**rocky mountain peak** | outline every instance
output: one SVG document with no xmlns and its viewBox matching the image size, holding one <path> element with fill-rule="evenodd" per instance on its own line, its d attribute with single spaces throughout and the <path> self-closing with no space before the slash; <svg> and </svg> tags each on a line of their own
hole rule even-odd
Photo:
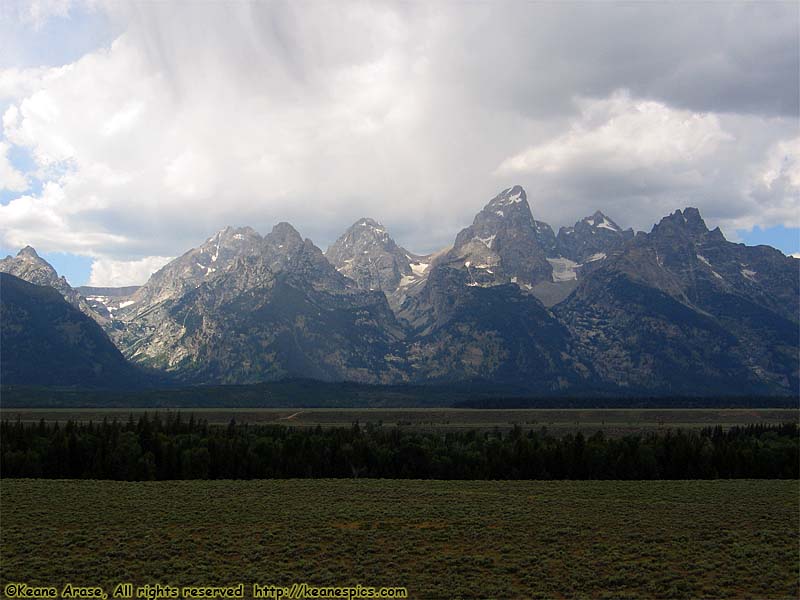
<svg viewBox="0 0 800 600">
<path fill-rule="evenodd" d="M 198 248 L 201 254 L 210 256 L 213 263 L 218 261 L 221 254 L 228 256 L 241 254 L 245 249 L 261 242 L 262 238 L 256 231 L 249 227 L 245 227 L 235 228 L 231 226 L 226 226 L 210 237 Z"/>
<path fill-rule="evenodd" d="M 376 233 L 386 233 L 384 226 L 376 220 L 369 218 L 365 217 L 360 219 L 350 227 L 351 230 L 357 230 L 361 229 L 365 231 Z"/>
<path fill-rule="evenodd" d="M 274 226 L 270 233 L 264 238 L 269 245 L 282 246 L 286 248 L 295 248 L 302 245 L 303 239 L 299 232 L 288 222 L 280 222 Z"/>
<path fill-rule="evenodd" d="M 301 287 L 306 284 L 318 289 L 332 291 L 341 291 L 353 286 L 352 282 L 341 275 L 326 258 L 321 250 L 309 239 L 305 239 L 294 251 L 290 250 L 291 254 L 287 255 L 285 260 L 280 259 L 271 263 L 271 269 L 280 270 L 293 281 L 300 282 Z M 291 243 L 294 238 L 290 237 L 287 241 Z"/>
<path fill-rule="evenodd" d="M 167 264 L 151 276 L 146 284 L 138 289 L 127 304 L 127 312 L 134 313 L 149 310 L 153 305 L 179 297 L 188 291 L 196 288 L 204 282 L 231 269 L 237 260 L 243 257 L 256 255 L 262 251 L 264 240 L 256 231 L 249 227 L 238 227 L 226 226 L 205 240 L 203 244 L 190 250 Z"/>
<path fill-rule="evenodd" d="M 506 189 L 492 199 L 475 217 L 472 225 L 464 229 L 457 235 L 453 248 L 442 261 L 452 268 L 467 269 L 469 276 L 470 285 L 485 286 L 507 283 L 516 283 L 523 286 L 531 286 L 540 281 L 550 281 L 552 268 L 546 259 L 547 252 L 540 242 L 540 237 L 530 209 L 524 189 L 518 185 Z"/>
<path fill-rule="evenodd" d="M 269 234 L 266 235 L 263 240 L 263 255 L 269 265 L 271 270 L 276 272 L 286 269 L 294 258 L 303 252 L 304 248 L 304 240 L 298 231 L 290 224 L 286 222 L 282 222 L 275 225 Z"/>
<path fill-rule="evenodd" d="M 40 259 L 40 258 L 36 251 L 32 246 L 27 245 L 18 252 L 17 257 L 23 258 L 27 258 Z"/>
<path fill-rule="evenodd" d="M 410 253 L 397 245 L 387 232 L 384 226 L 377 221 L 370 218 L 361 218 L 346 230 L 326 252 L 326 256 L 338 271 L 356 282 L 359 288 L 370 290 L 381 290 L 388 294 L 397 290 L 404 278 L 413 276 Z"/>
<path fill-rule="evenodd" d="M 523 202 L 527 202 L 527 196 L 523 187 L 519 185 L 515 185 L 504 190 L 489 202 L 487 206 L 497 206 L 517 204 Z"/>
<path fill-rule="evenodd" d="M 598 228 L 606 229 L 619 232 L 623 230 L 619 226 L 600 211 L 599 210 L 589 217 L 584 218 L 581 222 L 585 223 L 593 227 Z"/>
<path fill-rule="evenodd" d="M 472 226 L 461 231 L 456 238 L 454 249 L 460 248 L 468 244 L 478 236 L 482 240 L 491 238 L 490 242 L 482 242 L 490 248 L 497 235 L 503 232 L 512 232 L 516 235 L 536 237 L 536 229 L 525 191 L 521 186 L 516 185 L 502 191 L 488 202 L 480 212 L 476 214 Z"/>
<path fill-rule="evenodd" d="M 534 224 L 537 240 L 539 244 L 545 252 L 546 256 L 550 258 L 558 256 L 556 236 L 551 226 L 547 223 L 542 221 L 534 220 Z"/>
<path fill-rule="evenodd" d="M 397 246 L 395 242 L 388 234 L 385 227 L 380 223 L 373 219 L 364 217 L 360 219 L 348 228 L 342 236 L 338 239 L 336 243 L 351 244 L 366 246 L 377 245 L 389 250 Z"/>
<path fill-rule="evenodd" d="M 715 227 L 714 229 L 709 232 L 709 238 L 718 240 L 719 241 L 727 241 L 723 233 L 719 227 Z"/>
<path fill-rule="evenodd" d="M 708 233 L 709 231 L 698 209 L 693 207 L 687 207 L 682 211 L 679 209 L 667 216 L 661 219 L 661 221 L 653 227 L 652 233 L 657 234 L 687 234 L 690 236 L 701 236 Z"/>
<path fill-rule="evenodd" d="M 25 246 L 14 256 L 8 256 L 0 261 L 0 271 L 5 272 L 37 285 L 44 285 L 56 288 L 64 294 L 72 290 L 63 277 L 59 277 L 55 269 L 45 260 L 41 258 L 32 246 Z"/>
<path fill-rule="evenodd" d="M 389 249 L 397 245 L 387 232 L 386 228 L 379 222 L 373 219 L 364 217 L 360 219 L 351 225 L 337 240 L 329 249 L 329 253 L 335 248 L 352 245 L 368 246 L 377 245 Z"/>
<path fill-rule="evenodd" d="M 557 246 L 556 250 L 559 256 L 576 263 L 595 263 L 606 258 L 612 251 L 634 237 L 633 229 L 624 230 L 605 214 L 598 210 L 593 214 L 578 221 L 571 227 L 560 227 L 557 237 Z"/>
<path fill-rule="evenodd" d="M 502 191 L 485 205 L 483 209 L 475 218 L 474 224 L 483 221 L 513 220 L 528 224 L 533 224 L 533 219 L 525 190 L 519 184 Z"/>
</svg>

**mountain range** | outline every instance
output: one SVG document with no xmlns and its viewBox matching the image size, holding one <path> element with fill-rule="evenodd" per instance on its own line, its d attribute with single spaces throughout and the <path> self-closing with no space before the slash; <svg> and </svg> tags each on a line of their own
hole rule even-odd
<svg viewBox="0 0 800 600">
<path fill-rule="evenodd" d="M 30 247 L 0 261 L 0 270 L 39 286 L 53 287 L 76 314 L 91 317 L 81 324 L 108 338 L 130 362 L 188 384 L 252 383 L 297 377 L 379 384 L 485 382 L 521 387 L 533 394 L 796 394 L 798 389 L 800 262 L 768 246 L 749 247 L 727 241 L 719 229 L 708 230 L 698 210 L 688 207 L 665 217 L 647 233 L 624 230 L 600 211 L 556 232 L 546 223 L 534 219 L 524 188 L 514 185 L 495 196 L 455 238 L 452 246 L 430 255 L 418 255 L 398 245 L 378 221 L 360 218 L 324 252 L 286 223 L 279 223 L 265 236 L 248 227 L 226 227 L 156 272 L 139 288 L 73 288 Z M 21 326 L 19 308 L 7 309 L 3 299 L 3 327 L 17 331 L 17 337 L 3 340 L 3 363 L 19 344 L 36 348 L 44 331 L 58 325 Z M 32 374 L 24 383 L 45 383 Z M 35 304 L 41 299 L 34 294 L 26 301 Z"/>
</svg>

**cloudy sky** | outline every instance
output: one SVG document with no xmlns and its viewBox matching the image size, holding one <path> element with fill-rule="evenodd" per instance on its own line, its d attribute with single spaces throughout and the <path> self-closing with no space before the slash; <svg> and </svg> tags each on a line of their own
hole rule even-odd
<svg viewBox="0 0 800 600">
<path fill-rule="evenodd" d="M 143 283 L 151 271 L 226 225 L 249 225 L 266 234 L 276 222 L 287 220 L 324 249 L 350 224 L 363 215 L 382 221 L 398 242 L 421 254 L 445 246 L 500 189 L 519 183 L 526 188 L 535 217 L 558 228 L 600 209 L 624 226 L 647 230 L 662 216 L 684 206 L 698 206 L 710 227 L 719 225 L 732 241 L 772 244 L 787 253 L 800 252 L 799 3 L 704 3 L 374 2 L 124 2 L 120 0 L 2 0 L 0 10 L 0 249 L 5 254 L 31 243 L 74 284 L 117 285 Z"/>
</svg>

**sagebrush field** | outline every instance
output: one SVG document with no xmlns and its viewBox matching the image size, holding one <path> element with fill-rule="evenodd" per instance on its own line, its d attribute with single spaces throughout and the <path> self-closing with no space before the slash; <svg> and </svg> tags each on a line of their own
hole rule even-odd
<svg viewBox="0 0 800 600">
<path fill-rule="evenodd" d="M 131 414 L 136 419 L 146 413 L 152 416 L 160 414 L 162 418 L 179 413 L 187 420 L 192 415 L 209 423 L 227 425 L 232 419 L 238 423 L 288 425 L 295 427 L 350 427 L 355 422 L 424 431 L 508 430 L 516 426 L 524 430 L 547 428 L 551 433 L 558 434 L 583 432 L 586 436 L 601 431 L 610 436 L 615 436 L 672 429 L 697 429 L 718 425 L 724 428 L 754 424 L 776 425 L 787 422 L 797 422 L 800 417 L 798 408 L 701 408 L 645 409 L 629 408 L 607 409 L 593 408 L 577 409 L 489 409 L 427 408 L 211 408 L 193 407 L 184 409 L 156 408 L 9 408 L 5 405 L 0 411 L 3 420 L 29 422 L 75 422 L 127 420 Z"/>
<path fill-rule="evenodd" d="M 370 480 L 299 480 L 135 482 L 4 479 L 0 488 L 2 506 L 1 585 L 14 581 L 40 585 L 137 583 L 208 584 L 247 582 L 286 584 L 297 582 L 331 585 L 407 586 L 413 598 L 487 597 L 580 598 L 796 598 L 798 594 L 798 481 L 626 481 L 480 482 Z"/>
</svg>

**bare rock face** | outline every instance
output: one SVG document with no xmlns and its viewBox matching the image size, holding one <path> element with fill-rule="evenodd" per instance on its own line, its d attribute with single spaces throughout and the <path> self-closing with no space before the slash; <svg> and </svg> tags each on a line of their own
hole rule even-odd
<svg viewBox="0 0 800 600">
<path fill-rule="evenodd" d="M 424 289 L 411 303 L 412 307 L 408 312 L 410 332 L 407 343 L 407 353 L 412 381 L 441 381 L 478 380 L 518 384 L 542 394 L 561 393 L 582 388 L 590 377 L 591 369 L 574 358 L 569 331 L 534 297 L 513 284 L 482 286 L 471 285 L 466 270 L 439 265 L 432 270 Z"/>
<path fill-rule="evenodd" d="M 392 308 L 397 308 L 410 296 L 414 295 L 420 291 L 425 281 L 432 257 L 414 254 L 396 244 L 383 225 L 372 219 L 362 218 L 352 225 L 326 252 L 326 256 L 339 272 L 353 280 L 360 289 L 384 291 Z"/>
<path fill-rule="evenodd" d="M 536 227 L 524 189 L 518 185 L 503 191 L 494 198 L 476 215 L 472 225 L 458 233 L 452 249 L 437 263 L 443 266 L 465 270 L 468 275 L 468 285 L 485 286 L 513 283 L 529 288 L 540 281 L 550 281 L 552 268 L 546 259 L 546 250 L 540 245 Z"/>
<path fill-rule="evenodd" d="M 624 230 L 600 211 L 596 211 L 593 215 L 580 220 L 572 227 L 560 227 L 557 238 L 557 255 L 578 263 L 587 263 L 601 260 L 635 236 L 632 229 Z"/>
<path fill-rule="evenodd" d="M 551 257 L 558 256 L 558 248 L 556 236 L 552 228 L 548 223 L 534 219 L 534 226 L 536 234 L 536 238 L 539 246 L 543 249 L 547 257 Z"/>
<path fill-rule="evenodd" d="M 431 261 L 422 289 L 399 306 L 398 315 L 408 328 L 406 353 L 412 381 L 437 381 L 482 380 L 518 384 L 522 382 L 541 393 L 559 393 L 580 387 L 589 376 L 590 369 L 572 358 L 569 332 L 529 291 L 536 282 L 550 281 L 552 269 L 546 258 L 546 250 L 540 242 L 550 227 L 533 220 L 524 190 L 517 186 L 505 190 L 491 200 L 475 218 L 473 224 L 459 233 L 452 248 Z"/>
<path fill-rule="evenodd" d="M 250 227 L 236 228 L 228 226 L 213 235 L 197 248 L 192 249 L 169 263 L 152 275 L 146 284 L 137 290 L 131 298 L 133 303 L 127 312 L 132 313 L 140 312 L 166 300 L 176 298 L 213 277 L 231 268 L 237 258 L 258 252 L 263 241 L 261 236 Z"/>
<path fill-rule="evenodd" d="M 393 346 L 404 336 L 381 291 L 361 291 L 352 280 L 339 273 L 310 240 L 304 240 L 290 224 L 282 223 L 275 226 L 269 235 L 238 247 L 238 253 L 223 254 L 225 236 L 219 247 L 214 237 L 206 243 L 204 252 L 196 249 L 162 269 L 153 288 L 171 292 L 152 295 L 157 301 L 149 307 L 141 306 L 129 318 L 124 351 L 134 361 L 166 371 L 187 382 L 241 383 L 271 380 L 289 376 L 380 383 L 402 380 L 404 375 L 391 360 Z M 189 290 L 185 282 L 166 282 L 166 274 L 184 274 L 185 257 L 207 255 L 209 243 L 213 252 L 211 263 L 220 265 L 219 270 L 201 275 Z M 214 259 L 218 247 L 221 253 Z"/>
<path fill-rule="evenodd" d="M 379 290 L 390 293 L 397 289 L 403 276 L 410 276 L 413 272 L 410 265 L 411 260 L 407 253 L 395 243 L 380 223 L 368 218 L 362 218 L 352 225 L 326 252 L 326 256 L 339 272 L 355 281 L 359 288 L 369 290 Z"/>
</svg>

